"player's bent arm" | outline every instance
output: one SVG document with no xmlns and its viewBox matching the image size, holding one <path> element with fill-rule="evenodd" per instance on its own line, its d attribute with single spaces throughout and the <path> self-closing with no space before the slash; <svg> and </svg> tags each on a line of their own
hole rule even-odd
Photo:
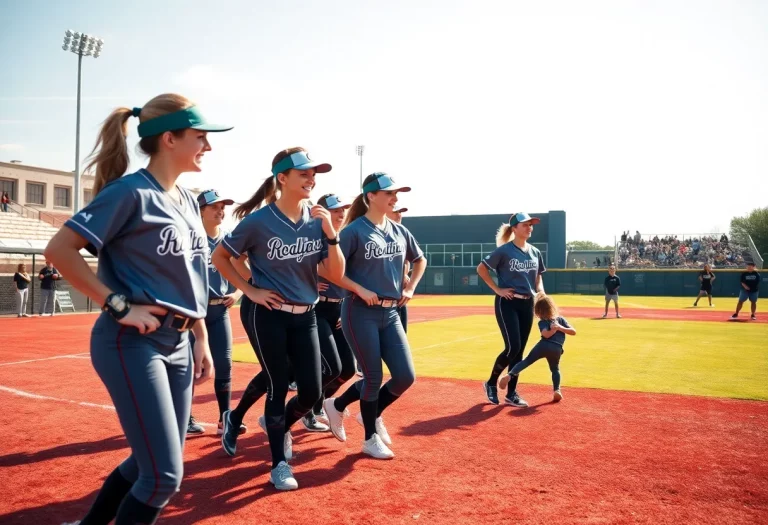
<svg viewBox="0 0 768 525">
<path fill-rule="evenodd" d="M 69 276 L 69 282 L 77 289 L 89 297 L 98 305 L 103 305 L 112 291 L 101 282 L 79 252 L 88 244 L 87 240 L 66 226 L 60 229 L 49 242 L 44 252 L 44 256 L 56 266 L 60 268 L 62 272 Z"/>
<path fill-rule="evenodd" d="M 558 330 L 565 334 L 572 336 L 576 336 L 576 331 L 574 328 L 570 327 L 570 328 L 562 326 L 559 326 Z"/>
<path fill-rule="evenodd" d="M 427 266 L 426 258 L 422 256 L 422 257 L 412 263 L 413 271 L 409 282 L 408 283 L 407 288 L 410 290 L 415 290 L 424 274 Z"/>
<path fill-rule="evenodd" d="M 367 291 L 367 290 L 344 275 L 340 279 L 334 278 L 328 270 L 326 266 L 322 264 L 318 264 L 318 275 L 326 279 L 334 284 L 354 293 L 361 296 L 361 292 Z"/>
<path fill-rule="evenodd" d="M 231 259 L 233 265 L 238 273 L 246 282 L 251 276 L 251 272 L 249 267 L 247 263 L 247 255 L 243 255 L 238 259 Z"/>
<path fill-rule="evenodd" d="M 546 294 L 543 283 L 542 274 L 538 274 L 536 278 L 536 283 L 535 289 L 538 295 L 539 294 Z"/>
<path fill-rule="evenodd" d="M 247 282 L 247 278 L 250 277 L 250 272 L 245 278 L 235 266 L 232 261 L 233 257 L 220 243 L 214 251 L 212 255 L 212 262 L 224 278 L 240 290 L 245 291 L 253 287 Z"/>
<path fill-rule="evenodd" d="M 495 293 L 499 294 L 499 288 L 496 284 L 491 277 L 490 272 L 488 268 L 485 264 L 481 262 L 477 267 L 476 271 L 480 277 Z"/>
<path fill-rule="evenodd" d="M 543 338 L 549 339 L 551 337 L 558 331 L 557 328 L 551 328 L 547 330 L 541 330 L 541 334 Z"/>
<path fill-rule="evenodd" d="M 328 257 L 322 261 L 318 266 L 318 268 L 322 267 L 328 275 L 324 277 L 333 283 L 340 280 L 344 277 L 345 271 L 345 258 L 339 245 L 328 245 Z"/>
</svg>

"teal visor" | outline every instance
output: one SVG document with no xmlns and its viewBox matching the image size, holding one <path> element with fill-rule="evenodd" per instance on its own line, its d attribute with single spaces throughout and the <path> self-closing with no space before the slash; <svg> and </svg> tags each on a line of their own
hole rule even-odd
<svg viewBox="0 0 768 525">
<path fill-rule="evenodd" d="M 385 173 L 374 173 L 375 179 L 363 186 L 362 190 L 364 194 L 369 192 L 386 191 L 397 191 L 407 192 L 411 191 L 411 188 L 406 186 L 400 186 L 396 184 L 394 179 Z"/>
<path fill-rule="evenodd" d="M 313 168 L 315 169 L 316 173 L 326 173 L 332 170 L 331 164 L 323 163 L 311 160 L 307 152 L 303 151 L 299 151 L 284 158 L 280 161 L 272 168 L 272 172 L 275 177 L 280 173 L 284 173 L 291 169 L 306 170 Z"/>
<path fill-rule="evenodd" d="M 540 221 L 540 219 L 531 217 L 528 213 L 520 212 L 511 216 L 509 224 L 511 226 L 515 226 L 518 224 L 526 222 L 530 222 L 533 224 L 538 224 Z"/>
<path fill-rule="evenodd" d="M 334 194 L 330 194 L 321 198 L 318 202 L 319 204 L 328 210 L 335 210 L 341 208 L 347 208 L 351 207 L 351 204 L 347 204 L 343 202 L 339 197 Z"/>
<path fill-rule="evenodd" d="M 224 132 L 234 128 L 231 126 L 225 126 L 213 124 L 206 121 L 196 106 L 154 118 L 140 123 L 138 127 L 138 132 L 140 137 L 147 137 L 161 134 L 167 131 L 176 131 L 190 128 L 201 131 L 212 132 Z"/>
</svg>

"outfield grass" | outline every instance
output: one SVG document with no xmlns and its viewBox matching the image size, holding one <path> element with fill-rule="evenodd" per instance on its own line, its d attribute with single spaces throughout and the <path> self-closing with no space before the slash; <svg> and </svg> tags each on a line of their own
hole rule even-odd
<svg viewBox="0 0 768 525">
<path fill-rule="evenodd" d="M 768 325 L 749 323 L 625 319 L 604 321 L 585 318 L 570 318 L 579 335 L 567 338 L 561 369 L 564 389 L 569 386 L 748 399 L 768 400 Z M 491 367 L 503 344 L 495 319 L 492 315 L 472 315 L 409 325 L 409 339 L 418 376 L 482 380 L 487 378 Z M 492 304 L 492 296 L 442 296 L 418 298 L 413 304 L 414 311 L 420 306 L 464 306 Z M 545 361 L 539 361 L 521 375 L 521 383 L 551 384 L 550 373 Z M 622 303 L 627 306 L 632 303 L 645 308 L 671 308 L 685 299 L 661 297 L 639 297 Z M 559 295 L 556 302 L 564 306 L 595 306 L 593 296 Z M 235 345 L 234 360 L 256 362 L 250 344 Z M 538 332 L 533 332 L 525 353 L 539 340 Z"/>
</svg>

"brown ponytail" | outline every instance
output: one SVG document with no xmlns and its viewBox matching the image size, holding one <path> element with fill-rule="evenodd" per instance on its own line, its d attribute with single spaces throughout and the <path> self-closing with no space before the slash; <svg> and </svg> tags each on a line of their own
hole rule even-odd
<svg viewBox="0 0 768 525">
<path fill-rule="evenodd" d="M 496 235 L 496 241 L 497 247 L 508 243 L 511 239 L 513 232 L 513 227 L 507 223 L 503 223 L 498 229 Z"/>
<path fill-rule="evenodd" d="M 236 219 L 240 220 L 248 215 L 255 209 L 259 209 L 265 200 L 269 205 L 277 200 L 277 193 L 281 188 L 277 177 L 273 175 L 265 180 L 253 196 L 247 201 L 236 207 L 233 213 Z M 297 152 L 306 151 L 303 147 L 293 147 L 281 151 L 273 158 L 272 167 L 276 166 L 283 159 Z"/>
<path fill-rule="evenodd" d="M 129 159 L 126 141 L 127 133 L 127 121 L 132 115 L 132 110 L 125 107 L 115 109 L 110 116 L 104 121 L 93 150 L 89 156 L 89 161 L 84 172 L 92 171 L 95 167 L 95 178 L 93 192 L 94 196 L 106 185 L 124 175 L 128 168 Z M 173 94 L 163 94 L 152 99 L 141 109 L 140 122 L 185 109 L 195 105 L 190 101 L 181 95 Z M 155 155 L 158 151 L 162 134 L 143 138 L 139 142 L 140 149 L 149 156 Z M 171 132 L 177 136 L 182 136 L 185 130 Z"/>
<path fill-rule="evenodd" d="M 366 193 L 362 193 L 356 197 L 353 202 L 347 213 L 343 227 L 346 227 L 358 218 L 366 214 L 368 207 L 368 199 Z M 377 174 L 369 174 L 363 181 L 362 187 L 364 187 L 377 178 Z M 378 192 L 370 192 L 374 194 Z"/>
</svg>

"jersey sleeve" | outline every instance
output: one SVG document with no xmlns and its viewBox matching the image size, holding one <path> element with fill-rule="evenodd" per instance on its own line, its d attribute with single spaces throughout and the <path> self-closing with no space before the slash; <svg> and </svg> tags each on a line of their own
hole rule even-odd
<svg viewBox="0 0 768 525">
<path fill-rule="evenodd" d="M 541 274 L 547 271 L 543 258 L 540 251 L 537 248 L 538 268 L 538 274 Z"/>
<path fill-rule="evenodd" d="M 322 241 L 322 246 L 320 254 L 320 260 L 322 261 L 328 258 L 329 254 L 329 248 L 328 239 L 324 237 Z"/>
<path fill-rule="evenodd" d="M 221 242 L 222 246 L 234 257 L 239 259 L 243 254 L 257 246 L 257 224 L 254 223 L 256 215 L 249 215 L 236 226 L 233 231 L 224 236 Z"/>
<path fill-rule="evenodd" d="M 571 328 L 570 324 L 568 323 L 567 319 L 563 318 L 564 317 L 559 317 L 559 324 L 565 328 Z"/>
<path fill-rule="evenodd" d="M 497 247 L 493 252 L 485 256 L 482 261 L 489 269 L 496 271 L 501 263 L 503 259 L 504 254 L 501 247 Z"/>
<path fill-rule="evenodd" d="M 98 250 L 120 235 L 139 207 L 137 197 L 130 186 L 119 179 L 104 187 L 87 206 L 68 220 L 65 225 L 85 239 Z"/>
<path fill-rule="evenodd" d="M 349 260 L 354 255 L 358 248 L 358 238 L 357 233 L 353 227 L 347 227 L 343 229 L 339 235 L 340 239 L 340 247 L 345 259 Z"/>
<path fill-rule="evenodd" d="M 405 233 L 406 241 L 406 254 L 405 260 L 412 263 L 420 259 L 424 256 L 423 252 L 414 237 L 407 228 L 403 228 Z"/>
<path fill-rule="evenodd" d="M 621 281 L 620 277 L 616 276 L 616 288 L 620 287 L 621 285 Z"/>
<path fill-rule="evenodd" d="M 549 322 L 545 320 L 540 320 L 538 323 L 538 327 L 540 332 L 549 329 Z"/>
</svg>

